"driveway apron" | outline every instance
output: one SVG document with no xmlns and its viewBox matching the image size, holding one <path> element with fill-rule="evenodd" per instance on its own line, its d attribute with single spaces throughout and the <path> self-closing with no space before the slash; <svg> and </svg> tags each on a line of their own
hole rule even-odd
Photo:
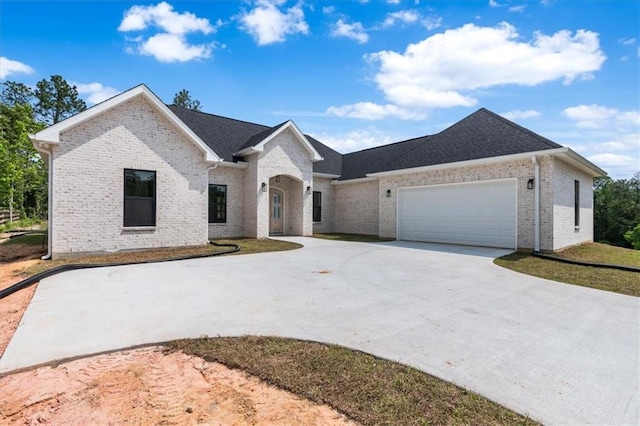
<svg viewBox="0 0 640 426">
<path fill-rule="evenodd" d="M 348 243 L 289 236 L 282 239 L 303 244 L 302 250 L 73 271 L 42 280 L 0 363 L 0 374 L 56 360 L 138 345 L 199 336 L 273 335 L 335 343 L 407 364 L 481 394 L 505 406 L 548 424 L 640 424 L 640 303 L 638 298 L 548 281 L 509 271 L 492 264 L 493 258 L 506 254 L 506 250 L 403 242 L 377 243 Z"/>
</svg>

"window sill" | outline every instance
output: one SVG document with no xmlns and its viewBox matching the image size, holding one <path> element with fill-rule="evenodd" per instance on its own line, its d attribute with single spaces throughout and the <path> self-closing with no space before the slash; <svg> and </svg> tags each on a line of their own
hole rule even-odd
<svg viewBox="0 0 640 426">
<path fill-rule="evenodd" d="M 129 231 L 154 231 L 156 230 L 156 226 L 132 226 L 128 227 L 123 227 L 122 230 L 126 232 Z"/>
<path fill-rule="evenodd" d="M 226 223 L 208 223 L 209 226 L 225 226 L 228 224 Z"/>
</svg>

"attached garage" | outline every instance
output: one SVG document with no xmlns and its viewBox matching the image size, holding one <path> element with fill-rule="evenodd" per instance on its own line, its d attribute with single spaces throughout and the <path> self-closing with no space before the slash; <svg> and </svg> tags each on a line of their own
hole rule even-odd
<svg viewBox="0 0 640 426">
<path fill-rule="evenodd" d="M 402 240 L 471 245 L 516 249 L 517 198 L 516 179 L 499 180 L 399 188 L 398 193 L 398 239 Z"/>
</svg>

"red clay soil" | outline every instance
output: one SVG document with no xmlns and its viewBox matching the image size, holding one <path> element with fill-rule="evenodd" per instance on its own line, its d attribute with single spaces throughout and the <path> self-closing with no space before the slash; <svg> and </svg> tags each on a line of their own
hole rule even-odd
<svg viewBox="0 0 640 426">
<path fill-rule="evenodd" d="M 42 424 L 71 425 L 134 424 L 138 425 L 165 424 L 256 425 L 267 424 L 290 425 L 332 425 L 355 424 L 328 406 L 321 406 L 271 386 L 245 373 L 180 352 L 164 353 L 160 346 L 116 352 L 70 361 L 53 367 L 47 366 L 0 377 L 0 425 L 31 425 Z M 36 289 L 35 285 L 0 300 L 0 355 L 4 351 L 18 325 Z M 17 262 L 0 264 L 0 288 L 5 288 L 24 278 L 15 273 L 39 260 L 23 260 Z"/>
</svg>

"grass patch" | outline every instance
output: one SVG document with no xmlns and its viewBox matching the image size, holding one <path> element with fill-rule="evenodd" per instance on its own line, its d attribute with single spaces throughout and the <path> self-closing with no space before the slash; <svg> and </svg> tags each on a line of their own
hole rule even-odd
<svg viewBox="0 0 640 426">
<path fill-rule="evenodd" d="M 41 261 L 21 271 L 21 275 L 30 276 L 58 266 L 69 264 L 94 264 L 117 263 L 133 263 L 159 261 L 179 258 L 187 256 L 205 255 L 229 250 L 229 247 L 218 247 L 211 245 L 203 246 L 165 249 L 123 252 L 79 257 L 57 260 Z M 230 255 L 236 255 L 289 250 L 300 248 L 301 244 L 269 239 L 258 239 L 240 238 L 234 239 L 215 240 L 219 243 L 233 243 L 240 246 L 240 251 Z"/>
<path fill-rule="evenodd" d="M 640 297 L 640 273 L 603 268 L 573 265 L 535 257 L 529 254 L 517 252 L 494 260 L 494 264 L 519 272 L 534 276 L 551 280 L 633 296 Z M 588 259 L 596 259 L 595 254 Z M 580 259 L 570 257 L 577 260 L 587 260 L 586 258 Z"/>
<path fill-rule="evenodd" d="M 599 243 L 585 243 L 578 246 L 572 247 L 555 254 L 556 256 L 574 260 L 596 263 L 600 263 L 629 266 L 640 268 L 640 250 L 636 250 L 625 248 Z"/>
<path fill-rule="evenodd" d="M 34 228 L 34 227 L 42 229 L 42 228 L 46 228 L 46 221 L 35 219 L 29 218 L 25 218 L 15 221 L 11 222 L 7 222 L 0 226 L 0 232 L 3 232 L 18 229 Z"/>
<path fill-rule="evenodd" d="M 323 239 L 338 241 L 363 242 L 380 242 L 391 241 L 394 239 L 386 238 L 382 238 L 376 235 L 359 234 L 337 233 L 320 233 L 316 234 L 313 234 L 313 237 Z"/>
<path fill-rule="evenodd" d="M 201 357 L 208 361 L 222 363 L 231 368 L 244 370 L 266 382 L 321 404 L 328 404 L 357 422 L 367 425 L 482 424 L 538 424 L 533 421 L 480 396 L 412 368 L 343 347 L 283 338 L 245 336 L 247 337 L 186 339 L 168 343 L 169 350 L 181 350 L 188 354 Z"/>
<path fill-rule="evenodd" d="M 43 234 L 37 234 L 27 234 L 19 236 L 12 238 L 2 244 L 9 245 L 19 244 L 32 245 L 37 245 L 39 246 L 46 245 L 47 242 Z"/>
</svg>

